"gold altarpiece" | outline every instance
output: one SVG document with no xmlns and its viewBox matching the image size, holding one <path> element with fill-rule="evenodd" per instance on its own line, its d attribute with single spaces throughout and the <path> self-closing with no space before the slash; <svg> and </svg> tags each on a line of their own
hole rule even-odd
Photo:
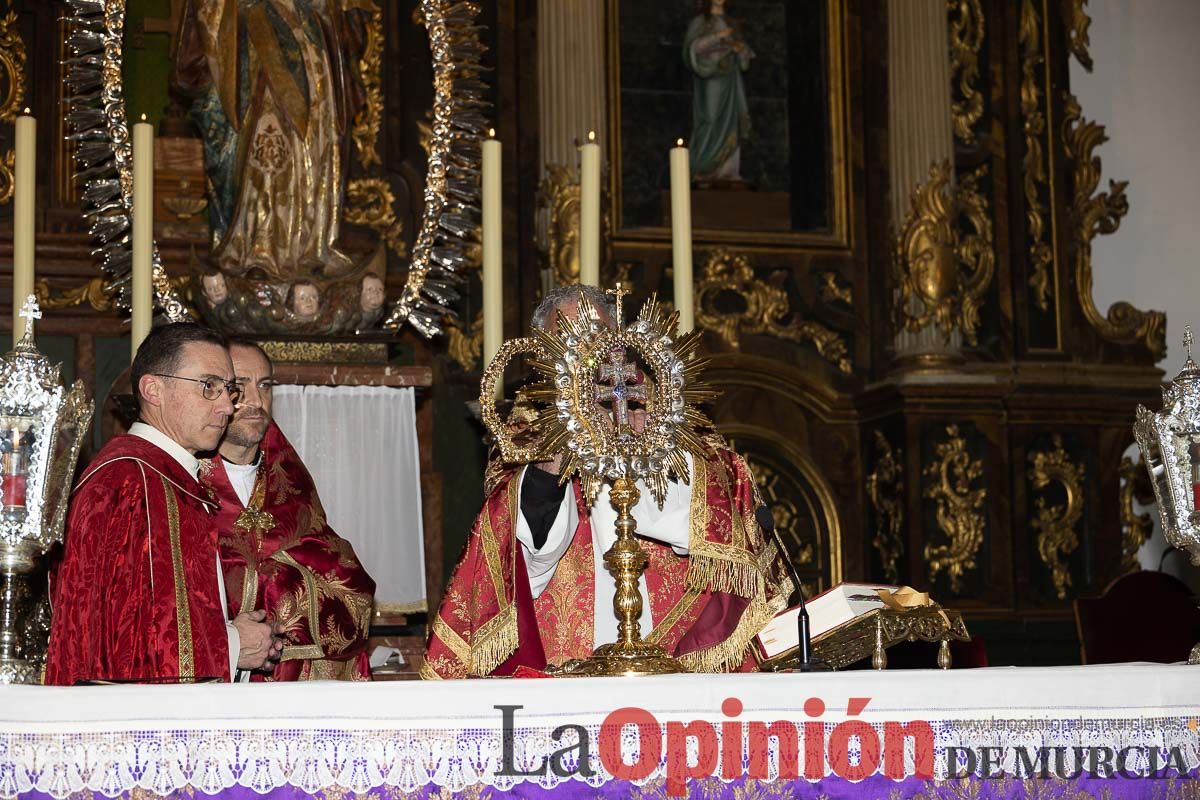
<svg viewBox="0 0 1200 800">
<path fill-rule="evenodd" d="M 972 632 L 987 638 L 992 663 L 1063 663 L 1077 659 L 1069 602 L 1098 590 L 1131 565 L 1131 553 L 1149 531 L 1149 521 L 1132 513 L 1139 466 L 1122 460 L 1136 404 L 1157 404 L 1164 328 L 1162 316 L 1121 304 L 1102 311 L 1092 299 L 1091 241 L 1116 230 L 1127 207 L 1123 182 L 1101 181 L 1103 131 L 1069 93 L 1068 61 L 1090 65 L 1083 0 L 953 0 L 945 10 L 951 48 L 954 160 L 915 186 L 889 185 L 886 0 L 827 0 L 810 4 L 813 24 L 784 29 L 796 48 L 819 54 L 805 68 L 820 76 L 817 114 L 795 153 L 822 152 L 822 159 L 791 158 L 794 185 L 821 186 L 823 217 L 803 220 L 805 198 L 752 191 L 765 216 L 799 223 L 761 231 L 742 218 L 724 226 L 700 215 L 695 236 L 697 318 L 722 396 L 710 414 L 751 463 L 811 591 L 841 580 L 869 578 L 917 585 L 964 613 Z M 127 361 L 127 324 L 105 292 L 81 209 L 63 111 L 67 41 L 62 4 L 24 1 L 0 23 L 0 259 L 11 250 L 5 157 L 12 146 L 11 118 L 23 101 L 39 119 L 38 286 L 46 312 L 38 341 L 102 402 Z M 536 0 L 499 0 L 482 5 L 478 20 L 497 132 L 505 147 L 505 334 L 520 336 L 549 273 L 570 273 L 570 181 L 539 175 Z M 352 167 L 345 222 L 385 243 L 389 303 L 403 291 L 427 205 L 424 188 L 436 107 L 429 37 L 416 0 L 378 3 L 374 108 L 351 147 L 374 140 L 378 163 Z M 443 338 L 426 339 L 409 325 L 361 337 L 326 337 L 319 346 L 381 349 L 389 362 L 423 369 L 433 385 L 420 412 L 427 523 L 452 564 L 481 493 L 484 458 L 479 429 L 462 404 L 477 394 L 480 350 L 478 281 L 468 252 L 464 284 Z M 628 143 L 632 132 L 668 144 L 687 130 L 660 130 L 621 101 L 634 65 L 621 10 L 655 6 L 606 0 L 606 139 L 608 146 L 604 283 L 628 281 L 637 288 L 631 308 L 652 291 L 671 301 L 671 255 L 656 185 L 636 200 L 627 174 L 645 162 Z M 174 292 L 191 297 L 192 260 L 208 248 L 194 163 L 180 157 L 161 169 L 155 243 Z M 895 351 L 896 333 L 912 321 L 960 341 L 955 360 L 902 363 Z M 137 58 L 169 47 L 173 15 L 128 21 L 123 45 Z M 911 216 L 891 226 L 889 197 L 910 195 Z M 549 238 L 537 229 L 540 206 L 557 220 Z M 441 583 L 442 552 L 435 552 L 429 581 Z M 720 208 L 705 194 L 696 207 Z"/>
</svg>

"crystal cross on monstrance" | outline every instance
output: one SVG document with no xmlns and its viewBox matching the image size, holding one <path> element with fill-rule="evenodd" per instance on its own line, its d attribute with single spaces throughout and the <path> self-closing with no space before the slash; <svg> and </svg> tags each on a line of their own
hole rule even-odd
<svg viewBox="0 0 1200 800">
<path fill-rule="evenodd" d="M 34 294 L 29 294 L 18 315 L 26 320 L 24 335 L 32 335 L 33 321 L 42 318 L 43 315 L 40 309 Z"/>
<path fill-rule="evenodd" d="M 617 347 L 611 351 L 609 361 L 599 367 L 597 376 L 599 380 L 596 390 L 596 402 L 611 401 L 613 418 L 619 432 L 628 429 L 629 400 L 636 400 L 645 402 L 647 398 L 646 387 L 642 385 L 629 383 L 638 379 L 640 373 L 635 363 L 626 362 L 624 348 Z"/>
</svg>

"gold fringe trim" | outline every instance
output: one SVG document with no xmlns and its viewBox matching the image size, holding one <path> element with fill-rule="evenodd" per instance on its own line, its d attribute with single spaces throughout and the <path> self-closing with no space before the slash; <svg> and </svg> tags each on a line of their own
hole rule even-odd
<svg viewBox="0 0 1200 800">
<path fill-rule="evenodd" d="M 748 606 L 733 633 L 722 643 L 712 647 L 679 656 L 679 660 L 689 672 L 702 673 L 727 672 L 738 668 L 745 659 L 745 655 L 751 641 L 762 629 L 784 606 L 785 598 L 776 597 L 766 602 L 755 600 Z"/>
<path fill-rule="evenodd" d="M 430 667 L 428 662 L 423 662 L 419 669 L 419 675 L 422 680 L 445 680 L 431 667 Z"/>
<path fill-rule="evenodd" d="M 762 573 L 755 563 L 741 563 L 700 553 L 691 552 L 689 566 L 685 579 L 685 586 L 690 590 L 723 592 L 746 598 L 761 598 L 765 592 L 765 581 Z"/>
<path fill-rule="evenodd" d="M 510 604 L 495 617 L 478 630 L 470 645 L 470 663 L 466 665 L 468 674 L 481 677 L 489 674 L 515 652 L 518 646 L 518 630 L 516 608 L 515 604 Z"/>
</svg>

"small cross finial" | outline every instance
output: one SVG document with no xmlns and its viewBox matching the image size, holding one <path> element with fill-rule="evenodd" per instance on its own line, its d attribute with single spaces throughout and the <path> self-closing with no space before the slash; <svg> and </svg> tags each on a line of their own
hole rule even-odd
<svg viewBox="0 0 1200 800">
<path fill-rule="evenodd" d="M 1187 356 L 1190 361 L 1191 358 L 1191 348 L 1194 343 L 1194 339 L 1191 327 L 1190 325 L 1185 325 L 1185 329 L 1183 339 L 1183 343 L 1187 351 Z"/>
<path fill-rule="evenodd" d="M 623 297 L 630 293 L 624 288 L 621 282 L 617 282 L 614 289 L 605 290 L 606 295 L 615 295 L 616 318 L 615 323 L 618 328 L 623 324 Z"/>
<path fill-rule="evenodd" d="M 19 312 L 19 316 L 26 319 L 25 332 L 26 337 L 32 333 L 33 320 L 40 319 L 43 315 L 40 309 L 34 294 L 29 294 Z"/>
</svg>

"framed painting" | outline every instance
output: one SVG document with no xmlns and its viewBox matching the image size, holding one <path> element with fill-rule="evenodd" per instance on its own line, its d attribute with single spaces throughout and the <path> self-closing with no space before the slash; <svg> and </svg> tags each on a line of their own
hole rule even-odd
<svg viewBox="0 0 1200 800">
<path fill-rule="evenodd" d="M 845 0 L 658 0 L 610 0 L 608 6 L 608 88 L 611 198 L 617 239 L 651 240 L 669 237 L 670 215 L 668 151 L 681 138 L 688 144 L 692 178 L 692 218 L 696 241 L 846 247 L 848 239 L 849 201 Z"/>
</svg>

